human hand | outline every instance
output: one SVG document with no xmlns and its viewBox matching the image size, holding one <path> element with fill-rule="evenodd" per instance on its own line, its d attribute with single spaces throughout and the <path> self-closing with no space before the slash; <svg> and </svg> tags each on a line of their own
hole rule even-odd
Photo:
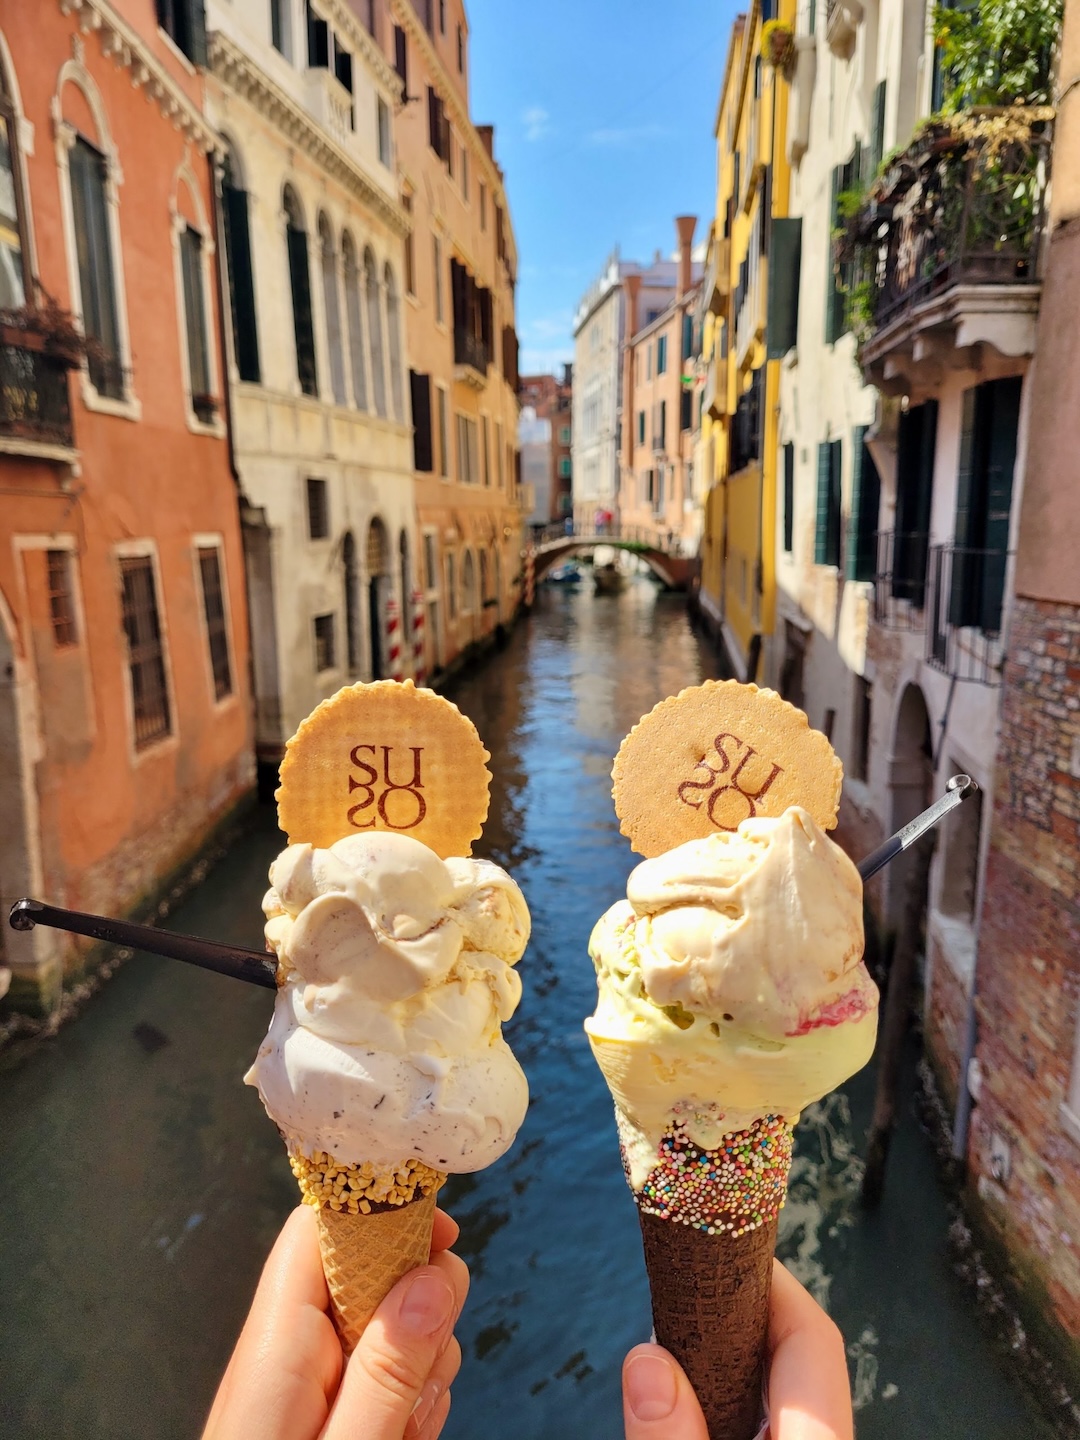
<svg viewBox="0 0 1080 1440">
<path fill-rule="evenodd" d="M 784 1266 L 774 1260 L 768 1339 L 768 1391 L 771 1440 L 853 1440 L 853 1420 L 843 1338 L 835 1324 Z M 637 1345 L 628 1355 L 623 1370 L 624 1417 L 627 1440 L 709 1440 L 701 1409 L 681 1367 L 659 1345 Z"/>
<path fill-rule="evenodd" d="M 315 1217 L 310 1207 L 300 1205 L 290 1216 L 267 1261 L 245 1326 L 220 1386 L 202 1440 L 374 1440 L 437 1440 L 450 1408 L 449 1388 L 460 1366 L 461 1351 L 452 1331 L 467 1296 L 469 1277 L 464 1261 L 447 1251 L 459 1232 L 453 1219 L 436 1211 L 430 1264 L 406 1275 L 379 1306 L 351 1358 L 345 1362 L 329 1311 L 329 1299 L 320 1258 Z"/>
</svg>

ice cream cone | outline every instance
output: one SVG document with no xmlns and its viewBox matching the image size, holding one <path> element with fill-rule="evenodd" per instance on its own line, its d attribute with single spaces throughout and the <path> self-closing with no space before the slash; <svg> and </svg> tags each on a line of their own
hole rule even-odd
<svg viewBox="0 0 1080 1440">
<path fill-rule="evenodd" d="M 428 1262 L 437 1194 L 446 1176 L 410 1159 L 395 1166 L 343 1166 L 321 1151 L 309 1159 L 291 1148 L 290 1161 L 305 1203 L 316 1207 L 321 1258 L 331 1300 L 333 1318 L 346 1356 L 352 1354 L 374 1311 L 397 1282 L 413 1268 Z"/>
<path fill-rule="evenodd" d="M 791 1160 L 791 1129 L 781 1120 L 769 1120 L 723 1136 L 714 1150 L 703 1150 L 691 1143 L 680 1127 L 664 1135 L 659 1161 L 641 1190 L 635 1192 L 651 1295 L 655 1336 L 682 1364 L 702 1406 L 711 1440 L 754 1440 L 762 1421 L 762 1382 L 778 1212 L 783 1203 Z"/>
</svg>

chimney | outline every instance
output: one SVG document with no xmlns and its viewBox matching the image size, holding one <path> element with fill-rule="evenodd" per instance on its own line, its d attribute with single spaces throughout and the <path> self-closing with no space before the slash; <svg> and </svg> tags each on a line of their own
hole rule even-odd
<svg viewBox="0 0 1080 1440">
<path fill-rule="evenodd" d="M 696 216 L 681 216 L 676 218 L 679 254 L 678 299 L 682 299 L 691 287 L 693 275 L 692 262 L 692 252 L 693 238 L 697 220 Z"/>
<path fill-rule="evenodd" d="M 626 299 L 626 315 L 623 360 L 623 420 L 621 429 L 622 441 L 622 470 L 632 473 L 634 461 L 634 447 L 636 438 L 633 421 L 634 411 L 634 360 L 633 339 L 638 329 L 638 309 L 641 280 L 640 274 L 628 274 L 623 281 Z"/>
</svg>

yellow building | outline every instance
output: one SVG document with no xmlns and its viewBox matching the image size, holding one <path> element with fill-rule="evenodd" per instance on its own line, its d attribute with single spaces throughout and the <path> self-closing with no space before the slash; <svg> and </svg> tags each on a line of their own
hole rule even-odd
<svg viewBox="0 0 1080 1440">
<path fill-rule="evenodd" d="M 737 677 L 752 680 L 769 673 L 775 606 L 775 547 L 780 361 L 769 356 L 786 348 L 777 332 L 787 326 L 793 298 L 777 285 L 770 328 L 770 264 L 780 278 L 797 272 L 798 257 L 782 257 L 789 233 L 775 222 L 787 216 L 790 174 L 783 140 L 787 125 L 788 86 L 783 74 L 786 42 L 793 44 L 795 0 L 754 0 L 749 13 L 735 20 L 717 115 L 718 179 L 717 210 L 707 258 L 703 304 L 706 314 L 704 345 L 706 376 L 700 451 L 714 478 L 706 500 L 700 597 L 702 611 L 721 636 Z M 780 23 L 764 34 L 769 55 L 763 55 L 764 14 Z"/>
</svg>

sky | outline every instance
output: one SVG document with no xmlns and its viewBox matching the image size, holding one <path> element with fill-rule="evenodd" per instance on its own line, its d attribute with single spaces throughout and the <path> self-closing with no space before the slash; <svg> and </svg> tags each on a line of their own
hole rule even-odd
<svg viewBox="0 0 1080 1440">
<path fill-rule="evenodd" d="M 700 216 L 696 240 L 704 237 L 715 202 L 715 116 L 732 21 L 739 7 L 733 0 L 620 0 L 467 0 L 470 34 L 471 112 L 475 123 L 496 125 L 496 156 L 505 173 L 519 256 L 517 311 L 522 373 L 552 371 L 573 357 L 572 319 L 576 306 L 617 243 L 625 259 L 651 260 L 656 249 L 670 255 L 675 249 L 674 216 L 685 213 Z"/>
</svg>

